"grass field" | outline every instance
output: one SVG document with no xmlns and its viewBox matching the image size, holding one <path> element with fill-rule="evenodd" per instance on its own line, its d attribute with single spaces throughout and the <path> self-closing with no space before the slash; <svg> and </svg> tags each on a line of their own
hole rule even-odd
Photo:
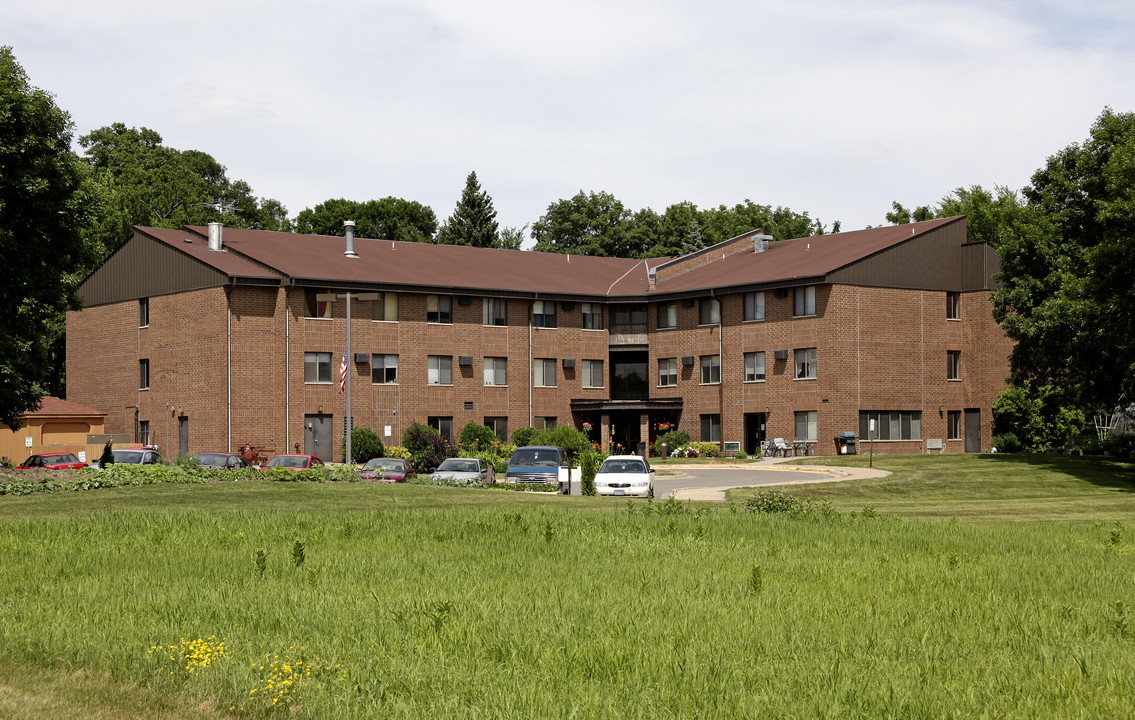
<svg viewBox="0 0 1135 720">
<path fill-rule="evenodd" d="M 1135 542 L 1125 519 L 1088 515 L 1131 500 L 1130 466 L 1083 462 L 1065 467 L 976 458 L 951 465 L 951 458 L 875 459 L 896 469 L 883 481 L 795 488 L 857 515 L 814 512 L 798 516 L 746 512 L 742 503 L 698 507 L 425 487 L 348 484 L 240 483 L 145 487 L 0 498 L 0 717 L 181 718 L 197 717 L 410 718 L 941 718 L 1131 717 L 1135 686 Z M 937 520 L 891 516 L 921 495 Z M 948 512 L 966 502 L 991 502 L 990 514 Z M 1069 506 L 1073 522 L 1051 521 L 1057 495 Z M 1024 523 L 1000 520 L 1014 503 L 1021 512 Z"/>
</svg>

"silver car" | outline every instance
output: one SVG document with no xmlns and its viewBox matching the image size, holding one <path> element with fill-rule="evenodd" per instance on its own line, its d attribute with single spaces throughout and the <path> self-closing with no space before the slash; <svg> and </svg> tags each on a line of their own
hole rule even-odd
<svg viewBox="0 0 1135 720">
<path fill-rule="evenodd" d="M 475 479 L 487 484 L 495 483 L 495 471 L 492 466 L 477 458 L 448 458 L 441 463 L 430 476 L 436 478 L 450 478 L 464 480 L 471 480 Z"/>
</svg>

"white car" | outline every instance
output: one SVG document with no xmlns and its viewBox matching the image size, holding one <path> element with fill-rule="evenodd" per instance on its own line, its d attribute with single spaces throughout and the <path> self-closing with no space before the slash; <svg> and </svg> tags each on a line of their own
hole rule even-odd
<svg viewBox="0 0 1135 720">
<path fill-rule="evenodd" d="M 606 458 L 600 467 L 595 478 L 595 487 L 597 495 L 654 497 L 654 471 L 643 457 L 631 455 L 617 455 Z"/>
</svg>

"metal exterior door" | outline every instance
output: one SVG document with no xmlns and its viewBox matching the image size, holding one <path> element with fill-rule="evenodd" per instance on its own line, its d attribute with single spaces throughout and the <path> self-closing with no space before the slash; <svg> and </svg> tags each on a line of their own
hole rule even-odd
<svg viewBox="0 0 1135 720">
<path fill-rule="evenodd" d="M 332 424 L 330 415 L 313 414 L 304 416 L 304 453 L 318 457 L 325 462 L 332 462 Z"/>
<path fill-rule="evenodd" d="M 982 449 L 980 428 L 981 424 L 981 413 L 979 409 L 965 409 L 965 452 L 970 453 L 980 453 Z"/>
<path fill-rule="evenodd" d="M 183 456 L 188 454 L 189 442 L 188 417 L 179 417 L 178 420 L 179 446 L 179 456 Z"/>
</svg>

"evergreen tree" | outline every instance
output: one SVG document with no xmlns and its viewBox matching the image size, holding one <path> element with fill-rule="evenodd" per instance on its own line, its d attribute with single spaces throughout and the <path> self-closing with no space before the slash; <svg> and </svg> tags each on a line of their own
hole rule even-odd
<svg viewBox="0 0 1135 720">
<path fill-rule="evenodd" d="M 468 175 L 465 187 L 453 213 L 438 231 L 436 240 L 437 244 L 464 245 L 478 247 L 499 247 L 498 225 L 492 199 L 481 187 L 474 171 Z"/>
</svg>

